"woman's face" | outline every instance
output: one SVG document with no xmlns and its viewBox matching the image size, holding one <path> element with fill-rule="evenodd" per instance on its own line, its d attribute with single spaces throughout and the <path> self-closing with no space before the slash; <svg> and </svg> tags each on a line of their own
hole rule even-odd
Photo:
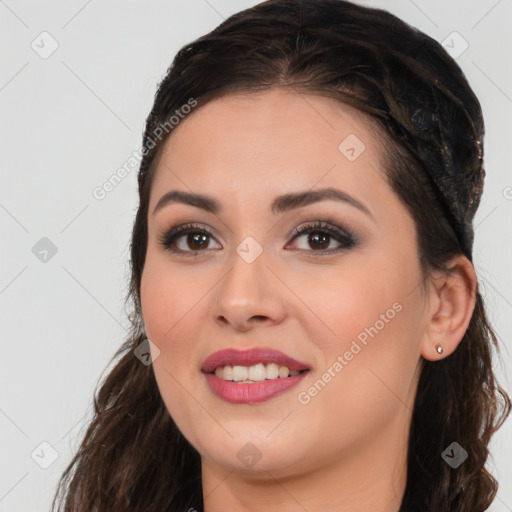
<svg viewBox="0 0 512 512">
<path fill-rule="evenodd" d="M 398 451 L 403 457 L 417 381 L 420 346 L 425 328 L 424 302 L 413 220 L 385 180 L 375 136 L 358 112 L 325 97 L 273 89 L 265 92 L 225 96 L 194 110 L 172 130 L 157 167 L 149 202 L 147 254 L 141 284 L 141 299 L 147 336 L 160 352 L 153 350 L 155 375 L 164 403 L 182 433 L 202 456 L 203 467 L 272 472 L 276 476 L 311 471 L 330 465 L 357 463 L 371 474 L 389 469 Z M 207 357 L 228 348 L 243 352 L 256 348 L 265 350 L 251 359 L 216 359 L 225 369 L 209 374 L 201 370 Z M 207 196 L 218 208 L 214 211 L 173 199 L 154 210 L 162 197 L 172 191 Z M 310 369 L 294 377 L 275 377 L 283 363 L 272 350 L 299 361 L 298 369 Z M 173 227 L 194 224 L 190 231 L 180 232 L 166 248 L 161 241 Z M 244 379 L 248 376 L 261 382 L 245 383 L 227 379 Z M 294 230 L 310 226 L 310 230 L 297 234 Z M 328 188 L 332 195 L 319 195 Z"/>
</svg>

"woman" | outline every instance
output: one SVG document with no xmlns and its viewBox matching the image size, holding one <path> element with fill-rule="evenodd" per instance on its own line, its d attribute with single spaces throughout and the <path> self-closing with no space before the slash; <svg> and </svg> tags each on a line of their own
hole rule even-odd
<svg viewBox="0 0 512 512">
<path fill-rule="evenodd" d="M 181 49 L 159 87 L 145 130 L 139 180 L 140 201 L 131 242 L 133 331 L 116 355 L 121 357 L 95 396 L 95 416 L 76 455 L 61 479 L 62 509 L 67 511 L 302 510 L 477 512 L 486 510 L 496 494 L 498 482 L 485 469 L 490 438 L 509 414 L 510 400 L 494 378 L 490 357 L 497 338 L 489 325 L 472 262 L 473 218 L 483 190 L 483 123 L 480 105 L 459 67 L 437 42 L 388 13 L 339 0 L 270 0 L 232 16 L 211 32 Z"/>
</svg>

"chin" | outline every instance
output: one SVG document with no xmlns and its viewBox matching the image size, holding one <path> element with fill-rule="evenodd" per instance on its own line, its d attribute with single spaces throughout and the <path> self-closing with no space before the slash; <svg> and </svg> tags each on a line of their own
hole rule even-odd
<svg viewBox="0 0 512 512">
<path fill-rule="evenodd" d="M 296 442 L 285 443 L 283 439 L 261 439 L 261 432 L 252 436 L 247 434 L 243 436 L 226 439 L 222 444 L 217 441 L 202 446 L 199 451 L 202 458 L 206 458 L 214 463 L 224 467 L 227 471 L 246 472 L 254 476 L 260 473 L 268 480 L 268 472 L 275 473 L 287 469 L 286 474 L 293 474 L 293 466 L 299 472 L 304 463 L 305 455 L 298 453 Z"/>
</svg>

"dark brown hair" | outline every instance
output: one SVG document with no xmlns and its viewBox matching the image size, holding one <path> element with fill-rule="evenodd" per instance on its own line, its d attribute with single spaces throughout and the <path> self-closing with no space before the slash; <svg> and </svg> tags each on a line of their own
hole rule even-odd
<svg viewBox="0 0 512 512">
<path fill-rule="evenodd" d="M 450 155 L 449 163 L 460 183 L 476 190 L 483 176 L 482 143 L 484 128 L 480 105 L 458 65 L 436 41 L 387 12 L 338 0 L 270 0 L 234 15 L 211 32 L 181 48 L 159 85 L 142 141 L 144 152 L 138 179 L 140 202 L 134 223 L 131 242 L 131 280 L 127 301 L 131 301 L 131 331 L 113 358 L 117 362 L 95 393 L 93 418 L 74 457 L 61 478 L 51 510 L 74 512 L 155 512 L 202 509 L 200 456 L 176 427 L 161 398 L 152 367 L 142 364 L 132 353 L 145 339 L 140 300 L 140 284 L 147 246 L 147 219 L 151 184 L 161 150 L 171 131 L 169 119 L 192 98 L 198 102 L 196 109 L 213 98 L 235 92 L 248 93 L 279 87 L 327 96 L 358 109 L 379 128 L 385 176 L 416 223 L 418 254 L 425 280 L 434 268 L 447 271 L 451 257 L 464 252 L 452 215 L 441 199 L 428 172 L 440 164 L 424 147 L 439 147 L 438 154 Z M 476 305 L 468 328 L 455 353 L 437 362 L 423 361 L 410 431 L 406 488 L 402 508 L 427 512 L 484 512 L 493 500 L 499 485 L 485 467 L 490 439 L 510 412 L 510 399 L 495 380 L 491 359 L 493 350 L 498 350 L 497 338 L 487 318 L 482 297 L 476 289 Z M 468 460 L 453 470 L 440 455 L 455 440 L 468 452 Z M 477 193 L 471 202 L 475 210 L 481 197 Z M 155 136 L 161 126 L 167 126 L 164 136 Z"/>
</svg>

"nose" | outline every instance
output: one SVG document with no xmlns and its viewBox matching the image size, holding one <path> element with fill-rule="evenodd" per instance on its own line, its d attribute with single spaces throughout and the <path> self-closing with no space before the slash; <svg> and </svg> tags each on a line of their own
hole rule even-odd
<svg viewBox="0 0 512 512">
<path fill-rule="evenodd" d="M 275 271 L 270 270 L 267 265 L 269 263 L 264 251 L 253 261 L 249 263 L 234 251 L 230 268 L 220 282 L 214 289 L 213 321 L 222 327 L 230 327 L 238 331 L 246 332 L 257 326 L 269 326 L 281 323 L 286 315 L 285 297 L 282 282 L 276 278 Z"/>
</svg>

